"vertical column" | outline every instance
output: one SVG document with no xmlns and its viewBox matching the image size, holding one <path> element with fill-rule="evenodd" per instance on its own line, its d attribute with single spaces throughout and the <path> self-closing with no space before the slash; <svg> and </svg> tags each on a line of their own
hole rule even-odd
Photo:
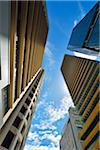
<svg viewBox="0 0 100 150">
<path fill-rule="evenodd" d="M 23 70 L 22 85 L 22 90 L 25 88 L 26 84 L 27 75 L 28 69 L 28 63 L 30 58 L 29 57 L 30 48 L 31 40 L 32 27 L 33 19 L 34 11 L 35 7 L 34 9 L 35 3 L 36 2 L 32 1 L 30 2 L 29 3 L 28 12 L 27 23 L 26 36 L 25 51 L 24 59 L 23 66 Z"/>
<path fill-rule="evenodd" d="M 33 57 L 33 59 L 32 68 L 33 68 L 31 72 L 31 77 L 34 75 L 41 66 L 42 64 L 43 52 L 44 54 L 45 41 L 47 37 L 47 35 L 46 31 L 47 33 L 46 29 L 47 31 L 47 26 L 45 14 L 43 5 L 42 4 L 41 2 L 41 11 L 40 16 L 41 14 L 39 21 L 40 26 L 38 30 L 39 30 L 37 37 L 38 44 L 36 44 L 34 48 L 36 53 L 35 54 Z"/>
<path fill-rule="evenodd" d="M 19 54 L 18 67 L 18 71 L 16 77 L 17 75 L 17 81 L 16 79 L 17 85 L 17 96 L 18 98 L 21 92 L 21 88 L 22 78 L 23 62 L 24 51 L 25 43 L 25 35 L 26 27 L 27 13 L 27 1 L 21 1 L 20 3 L 21 7 L 20 5 L 21 9 L 20 18 L 20 22 L 19 37 Z"/>
<path fill-rule="evenodd" d="M 34 15 L 33 22 L 32 32 L 31 39 L 30 53 L 29 57 L 29 59 L 30 57 L 28 66 L 27 79 L 27 85 L 31 78 L 30 74 L 31 76 L 31 70 L 34 68 L 31 68 L 31 67 L 33 56 L 35 52 L 34 46 L 36 41 L 35 40 L 38 30 L 38 26 L 39 22 L 38 23 L 39 18 L 40 10 L 39 12 L 40 8 L 40 0 L 39 2 L 37 1 L 36 0 L 35 5 Z"/>
<path fill-rule="evenodd" d="M 33 53 L 31 67 L 32 69 L 30 73 L 29 78 L 33 77 L 32 76 L 32 71 L 34 70 L 35 73 L 33 75 L 37 72 L 38 63 L 39 59 L 38 61 L 37 58 L 38 60 L 37 55 L 39 53 L 39 49 L 38 48 L 40 44 L 40 30 L 42 29 L 41 26 L 41 20 L 42 10 L 43 12 L 41 3 L 40 1 L 41 8 L 40 6 L 38 19 L 37 30 L 36 35 L 34 41 L 34 53 Z M 37 65 L 36 62 L 36 60 L 37 61 Z M 37 4 L 39 5 L 38 2 Z"/>
<path fill-rule="evenodd" d="M 17 2 L 16 1 L 12 1 L 11 4 L 11 23 L 10 28 L 11 26 L 10 31 L 10 92 L 9 103 L 9 107 L 12 107 L 14 98 L 14 74 L 15 60 L 16 46 L 16 29 L 17 15 Z"/>
</svg>

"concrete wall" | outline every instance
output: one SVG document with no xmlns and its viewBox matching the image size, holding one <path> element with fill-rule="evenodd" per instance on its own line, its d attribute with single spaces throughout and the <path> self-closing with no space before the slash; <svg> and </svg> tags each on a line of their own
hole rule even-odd
<svg viewBox="0 0 100 150">
<path fill-rule="evenodd" d="M 61 145 L 61 150 L 78 150 L 76 149 L 75 140 L 73 134 L 72 128 L 71 125 L 70 120 L 69 120 L 65 128 L 65 131 L 63 135 L 62 134 Z"/>
<path fill-rule="evenodd" d="M 1 89 L 5 87 L 5 86 L 9 84 L 10 81 L 9 80 L 10 67 L 9 60 L 9 56 L 10 50 L 9 48 L 10 44 L 9 46 L 10 32 L 10 1 L 0 1 L 0 70 L 1 68 L 0 73 L 1 73 L 0 88 L 0 127 L 2 123 L 3 114 L 2 113 L 2 94 Z"/>
<path fill-rule="evenodd" d="M 65 125 L 63 130 L 62 137 L 60 142 L 60 146 L 61 146 L 60 150 L 82 150 L 82 147 L 80 139 L 78 138 L 78 134 L 80 130 L 81 127 L 82 129 L 81 121 L 80 123 L 80 118 L 78 114 L 74 108 L 70 108 L 69 111 L 69 117 L 70 117 L 68 121 Z"/>
<path fill-rule="evenodd" d="M 16 106 L 15 106 L 13 110 L 8 118 L 9 118 L 2 127 L 0 131 L 0 150 L 23 150 L 27 136 L 31 123 L 34 113 L 40 92 L 42 82 L 44 73 L 43 70 L 40 70 L 40 71 L 35 78 L 33 78 L 30 84 L 26 87 L 26 92 L 25 90 L 22 96 L 23 97 L 20 97 L 19 101 Z M 9 132 L 11 132 L 13 134 L 13 138 L 9 140 L 10 136 L 7 140 L 7 141 L 5 140 Z M 14 122 L 17 117 L 18 117 L 22 120 L 21 121 L 19 125 L 18 124 L 19 121 L 17 119 L 17 126 L 15 126 Z M 25 113 L 24 113 L 20 110 L 24 107 L 25 109 Z M 27 100 L 29 101 L 27 104 Z"/>
</svg>

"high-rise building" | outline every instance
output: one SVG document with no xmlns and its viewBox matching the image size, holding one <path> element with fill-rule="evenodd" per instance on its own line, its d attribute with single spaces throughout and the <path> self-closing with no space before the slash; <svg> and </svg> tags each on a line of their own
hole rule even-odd
<svg viewBox="0 0 100 150">
<path fill-rule="evenodd" d="M 85 150 L 91 149 L 95 150 L 99 148 L 99 124 L 100 126 L 99 117 L 99 75 L 99 62 L 83 58 L 73 56 L 65 55 L 64 58 L 61 69 L 62 72 L 66 83 L 70 92 L 72 99 L 81 119 L 82 124 L 82 128 L 79 132 L 79 134 L 78 138 L 83 141 L 82 144 L 82 148 Z"/>
<path fill-rule="evenodd" d="M 100 31 L 99 27 L 100 21 L 100 2 L 97 2 L 96 4 L 85 16 L 74 28 L 71 35 L 68 46 L 68 50 L 69 48 L 70 50 L 79 52 L 88 54 L 97 55 L 98 55 L 100 48 L 100 44 L 99 46 L 100 41 L 99 39 Z"/>
<path fill-rule="evenodd" d="M 39 96 L 42 82 L 44 73 L 44 71 L 41 66 L 48 32 L 48 20 L 47 15 L 46 6 L 44 1 L 0 1 L 0 150 L 23 150 L 25 142 L 31 123 L 31 122 Z"/>
<path fill-rule="evenodd" d="M 99 119 L 99 105 L 100 107 L 99 100 L 99 59 L 95 60 L 90 59 L 82 58 L 82 54 L 79 58 L 79 54 L 77 57 L 72 55 L 65 55 L 64 58 L 61 68 L 62 73 L 69 90 L 70 93 L 77 112 L 78 112 L 78 114 L 81 119 L 82 128 L 78 132 L 77 130 L 78 134 L 77 138 L 82 142 L 82 149 L 85 150 L 96 150 L 100 148 L 99 143 L 99 128 L 100 124 Z M 70 40 L 68 45 L 68 49 L 72 51 L 86 54 L 91 54 L 95 56 L 99 54 L 100 47 L 99 40 L 99 30 L 100 14 L 99 10 L 100 6 L 98 1 L 96 4 L 86 15 L 75 27 L 72 32 Z"/>
<path fill-rule="evenodd" d="M 78 137 L 78 133 L 80 130 L 81 128 L 82 130 L 82 125 L 81 120 L 79 116 L 77 111 L 76 110 L 76 109 L 71 107 L 69 110 L 69 118 L 67 122 L 64 127 L 62 134 L 62 136 L 60 142 L 60 150 L 82 150 L 81 141 Z"/>
</svg>

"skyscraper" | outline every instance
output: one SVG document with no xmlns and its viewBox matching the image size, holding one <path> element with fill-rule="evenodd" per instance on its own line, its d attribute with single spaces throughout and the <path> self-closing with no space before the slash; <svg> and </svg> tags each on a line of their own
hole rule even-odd
<svg viewBox="0 0 100 150">
<path fill-rule="evenodd" d="M 100 25 L 99 26 L 100 18 L 100 11 L 99 13 L 100 7 L 100 2 L 97 2 L 95 6 L 91 9 L 79 23 L 74 27 L 69 41 L 68 48 L 69 49 L 73 51 L 75 51 L 88 54 L 94 55 L 98 55 L 100 48 L 99 42 L 100 43 L 99 39 L 100 31 L 99 27 Z"/>
<path fill-rule="evenodd" d="M 91 147 L 91 149 L 94 148 L 94 149 L 98 147 L 99 145 L 98 139 L 99 137 L 99 62 L 90 60 L 84 58 L 80 58 L 78 57 L 65 55 L 62 65 L 61 69 L 66 83 L 70 92 L 72 99 L 77 110 L 82 119 L 82 128 L 79 133 L 79 138 L 84 141 L 83 142 L 82 145 L 83 149 L 87 149 Z"/>
<path fill-rule="evenodd" d="M 47 37 L 48 31 L 48 20 L 47 15 L 46 6 L 44 1 L 5 1 L 0 1 L 0 61 L 0 101 L 0 150 L 22 150 L 24 146 L 25 142 L 31 123 L 31 122 L 39 96 L 42 82 L 44 73 L 44 69 L 41 68 L 42 63 L 43 55 Z"/>
<path fill-rule="evenodd" d="M 79 116 L 78 113 L 75 108 L 70 107 L 69 112 L 69 118 L 63 129 L 62 136 L 60 142 L 60 150 L 82 150 L 82 147 L 81 142 L 82 142 L 78 137 L 78 133 L 82 127 L 82 124 Z"/>
<path fill-rule="evenodd" d="M 65 55 L 64 58 L 61 68 L 62 73 L 69 90 L 70 93 L 76 109 L 78 113 L 79 117 L 81 117 L 81 121 L 82 127 L 78 133 L 78 134 L 77 138 L 82 141 L 82 149 L 85 150 L 96 150 L 100 148 L 99 143 L 99 128 L 100 124 L 99 119 L 99 105 L 100 107 L 99 100 L 99 90 L 100 92 L 99 85 L 99 61 L 95 60 L 78 57 L 70 55 Z M 86 54 L 98 55 L 100 49 L 99 36 L 99 23 L 100 19 L 99 6 L 99 1 L 89 12 L 76 26 L 73 30 L 69 43 L 68 48 L 73 51 L 77 51 Z"/>
</svg>

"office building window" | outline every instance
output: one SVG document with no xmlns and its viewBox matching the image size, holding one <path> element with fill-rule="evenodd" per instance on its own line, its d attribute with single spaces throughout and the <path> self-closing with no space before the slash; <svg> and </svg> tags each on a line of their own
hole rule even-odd
<svg viewBox="0 0 100 150">
<path fill-rule="evenodd" d="M 2 89 L 2 98 L 4 105 L 4 114 L 6 114 L 6 112 L 7 112 L 9 108 L 8 103 L 8 98 L 9 98 L 8 94 L 9 90 L 8 92 L 9 88 L 9 86 L 8 85 Z"/>
<path fill-rule="evenodd" d="M 37 84 L 35 84 L 34 86 L 35 90 L 37 88 Z"/>
<path fill-rule="evenodd" d="M 32 104 L 30 108 L 32 111 Z"/>
<path fill-rule="evenodd" d="M 81 138 L 83 140 L 85 140 L 90 133 L 95 127 L 96 125 L 99 121 L 99 113 L 98 113 L 91 123 L 88 128 L 85 132 Z"/>
<path fill-rule="evenodd" d="M 99 138 L 99 132 L 97 130 L 97 132 L 90 142 L 89 143 L 85 148 L 85 150 L 87 150 L 90 146 L 91 148 L 91 146 L 94 142 L 95 141 Z"/>
<path fill-rule="evenodd" d="M 18 150 L 17 149 L 19 145 L 19 141 L 18 140 L 15 146 L 14 150 Z"/>
<path fill-rule="evenodd" d="M 33 94 L 31 92 L 29 95 L 31 99 L 33 98 Z"/>
<path fill-rule="evenodd" d="M 91 48 L 95 48 L 99 48 L 99 37 L 100 33 L 99 26 L 100 22 L 99 21 L 99 15 L 94 26 L 92 30 L 91 34 L 87 43 L 87 46 Z M 97 49 L 95 49 L 95 50 L 96 50 Z"/>
<path fill-rule="evenodd" d="M 33 100 L 33 104 L 35 101 L 35 97 Z"/>
<path fill-rule="evenodd" d="M 2 144 L 2 146 L 8 149 L 9 149 L 11 143 L 14 137 L 14 134 L 10 131 L 9 131 L 4 140 Z"/>
<path fill-rule="evenodd" d="M 32 89 L 33 93 L 35 93 L 35 89 L 33 87 Z"/>
<path fill-rule="evenodd" d="M 29 106 L 29 105 L 31 101 L 27 98 L 25 102 L 28 106 Z"/>
<path fill-rule="evenodd" d="M 27 109 L 23 106 L 20 111 L 21 113 L 25 115 Z"/>
<path fill-rule="evenodd" d="M 22 128 L 21 133 L 23 134 L 25 130 L 25 123 Z"/>
<path fill-rule="evenodd" d="M 29 112 L 26 118 L 28 121 L 29 117 Z"/>
<path fill-rule="evenodd" d="M 18 128 L 22 120 L 17 116 L 13 124 L 16 128 Z"/>
</svg>

